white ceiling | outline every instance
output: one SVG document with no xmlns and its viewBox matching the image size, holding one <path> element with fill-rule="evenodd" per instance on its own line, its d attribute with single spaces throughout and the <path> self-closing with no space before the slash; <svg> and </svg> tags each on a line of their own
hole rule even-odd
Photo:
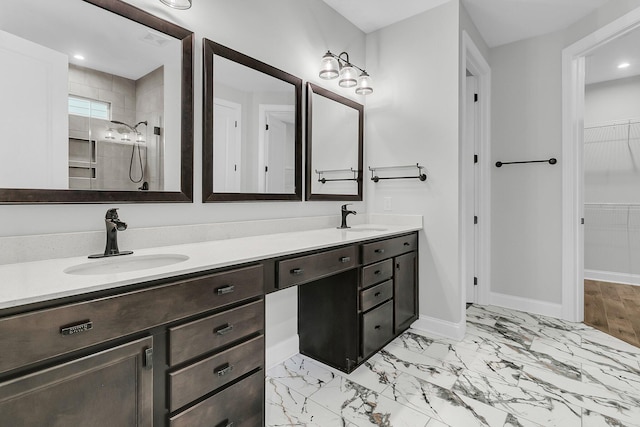
<svg viewBox="0 0 640 427">
<path fill-rule="evenodd" d="M 586 83 L 589 84 L 634 76 L 640 74 L 640 40 L 640 29 L 636 29 L 600 47 L 586 57 Z M 625 61 L 631 65 L 628 68 L 618 69 L 617 66 Z"/>
<path fill-rule="evenodd" d="M 179 58 L 181 54 L 181 42 L 175 39 L 80 0 L 66 0 L 62 2 L 37 0 L 2 0 L 2 10 L 0 14 L 0 29 L 67 55 L 71 63 L 136 80 L 167 62 L 167 58 Z M 73 54 L 82 54 L 86 60 L 80 61 L 73 58 Z"/>
<path fill-rule="evenodd" d="M 610 0 L 460 0 L 487 44 L 490 48 L 564 29 L 605 4 Z M 421 13 L 447 2 L 446 0 L 322 0 L 363 31 L 369 33 L 402 20 Z M 587 57 L 587 83 L 591 83 L 627 77 L 640 74 L 640 30 L 636 30 L 625 37 L 621 37 L 605 45 Z M 625 69 L 618 69 L 616 65 L 625 61 L 632 65 Z"/>
<path fill-rule="evenodd" d="M 585 16 L 609 0 L 461 0 L 488 46 L 492 47 L 563 29 Z M 371 32 L 438 6 L 449 0 L 323 0 L 330 6 L 366 33 Z"/>
</svg>

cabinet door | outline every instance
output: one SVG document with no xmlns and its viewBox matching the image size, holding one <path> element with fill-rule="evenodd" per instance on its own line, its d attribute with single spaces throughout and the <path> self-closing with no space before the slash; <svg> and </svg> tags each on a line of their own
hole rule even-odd
<svg viewBox="0 0 640 427">
<path fill-rule="evenodd" d="M 0 424 L 10 426 L 40 427 L 45 426 L 51 427 L 76 426 L 107 427 L 152 426 L 152 366 L 143 366 L 145 351 L 152 348 L 152 337 L 141 339 L 8 381 L 0 383 Z"/>
<path fill-rule="evenodd" d="M 418 297 L 417 274 L 417 259 L 415 251 L 394 258 L 394 317 L 395 333 L 398 334 L 408 328 L 412 322 L 416 320 L 418 316 Z"/>
</svg>

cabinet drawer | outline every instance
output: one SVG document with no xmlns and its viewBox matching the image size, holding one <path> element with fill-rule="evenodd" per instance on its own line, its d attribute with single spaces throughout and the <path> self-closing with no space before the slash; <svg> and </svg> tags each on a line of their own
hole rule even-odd
<svg viewBox="0 0 640 427">
<path fill-rule="evenodd" d="M 363 264 L 367 264 L 391 257 L 417 249 L 417 237 L 415 233 L 409 235 L 398 237 L 376 242 L 364 244 L 362 246 L 362 260 Z"/>
<path fill-rule="evenodd" d="M 365 357 L 378 350 L 388 342 L 393 336 L 393 301 L 391 300 L 377 308 L 362 315 L 362 355 Z"/>
<path fill-rule="evenodd" d="M 0 334 L 3 348 L 0 354 L 0 373 L 9 370 L 87 347 L 116 338 L 147 329 L 242 300 L 263 294 L 263 277 L 262 264 L 221 273 L 213 274 L 104 298 L 8 317 L 0 320 Z"/>
<path fill-rule="evenodd" d="M 169 364 L 174 365 L 182 362 L 257 332 L 264 328 L 264 301 L 262 300 L 244 306 L 169 329 Z"/>
<path fill-rule="evenodd" d="M 253 427 L 263 425 L 264 385 L 264 376 L 263 371 L 259 371 L 219 393 L 170 418 L 169 423 L 170 427 L 209 427 L 214 426 Z"/>
<path fill-rule="evenodd" d="M 393 283 L 392 279 L 382 283 L 360 292 L 361 302 L 361 310 L 364 312 L 389 299 L 393 298 Z"/>
<path fill-rule="evenodd" d="M 169 401 L 169 410 L 173 411 L 206 394 L 238 378 L 256 368 L 264 366 L 264 337 L 260 336 L 251 340 L 169 374 L 168 379 L 170 396 Z"/>
<path fill-rule="evenodd" d="M 281 261 L 278 264 L 278 287 L 282 288 L 303 283 L 355 267 L 357 264 L 357 249 L 355 245 L 347 247 Z"/>
<path fill-rule="evenodd" d="M 393 275 L 393 263 L 391 259 L 387 259 L 387 260 L 374 264 L 367 266 L 362 268 L 362 287 L 366 288 L 372 285 L 391 278 Z"/>
</svg>

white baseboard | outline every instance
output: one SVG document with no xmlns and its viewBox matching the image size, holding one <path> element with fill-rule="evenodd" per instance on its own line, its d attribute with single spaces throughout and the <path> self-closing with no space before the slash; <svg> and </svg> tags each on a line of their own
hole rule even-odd
<svg viewBox="0 0 640 427">
<path fill-rule="evenodd" d="M 605 271 L 593 270 L 584 270 L 584 278 L 589 280 L 593 280 L 617 283 L 633 285 L 640 286 L 640 275 L 622 273 Z"/>
<path fill-rule="evenodd" d="M 427 334 L 459 341 L 463 339 L 466 331 L 466 321 L 463 319 L 461 323 L 455 323 L 423 315 L 420 315 L 418 320 L 415 321 L 411 326 L 411 328 L 424 332 Z"/>
<path fill-rule="evenodd" d="M 542 315 L 558 318 L 562 318 L 562 304 L 551 303 L 544 301 L 530 299 L 521 297 L 491 292 L 490 295 L 490 305 L 493 305 L 516 310 Z"/>
<path fill-rule="evenodd" d="M 281 363 L 299 353 L 299 337 L 297 334 L 285 340 L 266 348 L 265 355 L 265 360 L 266 370 L 267 370 Z"/>
</svg>

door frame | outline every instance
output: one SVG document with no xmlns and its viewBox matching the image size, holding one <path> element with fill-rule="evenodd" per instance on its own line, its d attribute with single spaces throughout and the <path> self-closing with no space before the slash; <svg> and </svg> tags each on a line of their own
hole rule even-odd
<svg viewBox="0 0 640 427">
<path fill-rule="evenodd" d="M 562 223 L 562 319 L 581 323 L 584 318 L 584 228 L 580 221 L 584 216 L 583 194 L 584 190 L 583 158 L 584 108 L 585 76 L 585 57 L 595 49 L 629 32 L 640 27 L 640 8 L 637 8 L 562 50 Z"/>
<path fill-rule="evenodd" d="M 491 245 L 490 241 L 491 221 L 491 181 L 490 116 L 491 94 L 491 68 L 474 42 L 467 32 L 463 30 L 460 69 L 461 88 L 460 119 L 460 156 L 459 160 L 460 180 L 460 201 L 459 235 L 461 312 L 465 314 L 466 304 L 466 280 L 473 279 L 474 275 L 479 278 L 476 293 L 476 302 L 481 305 L 489 304 L 491 276 Z M 466 116 L 466 72 L 467 68 L 476 78 L 479 97 L 477 108 L 477 127 L 478 170 L 476 186 L 478 200 L 476 213 L 473 201 L 476 190 L 463 185 L 470 179 L 469 174 L 474 174 L 474 169 L 468 167 L 472 158 L 474 147 L 468 147 L 465 136 L 467 123 Z M 473 215 L 478 214 L 476 262 L 465 255 L 465 249 L 474 239 Z M 461 316 L 464 324 L 465 316 Z"/>
</svg>

